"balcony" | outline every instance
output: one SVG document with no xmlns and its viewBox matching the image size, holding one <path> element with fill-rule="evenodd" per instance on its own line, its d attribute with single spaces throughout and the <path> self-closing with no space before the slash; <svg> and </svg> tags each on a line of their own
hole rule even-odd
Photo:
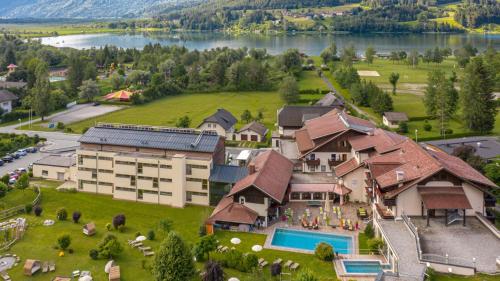
<svg viewBox="0 0 500 281">
<path fill-rule="evenodd" d="M 340 160 L 334 160 L 330 159 L 329 158 L 328 163 L 330 167 L 334 167 L 343 163 L 344 162 L 346 161 Z"/>
<path fill-rule="evenodd" d="M 319 166 L 320 164 L 320 159 L 307 159 L 306 162 L 307 165 L 310 166 Z"/>
<path fill-rule="evenodd" d="M 392 211 L 386 208 L 382 208 L 379 204 L 374 204 L 376 205 L 376 209 L 379 215 L 384 219 L 394 219 L 394 215 L 393 215 Z"/>
</svg>

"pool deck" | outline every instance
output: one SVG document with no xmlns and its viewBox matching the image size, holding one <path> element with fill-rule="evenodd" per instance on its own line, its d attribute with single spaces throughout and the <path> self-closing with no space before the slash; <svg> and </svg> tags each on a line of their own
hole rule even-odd
<svg viewBox="0 0 500 281">
<path fill-rule="evenodd" d="M 342 263 L 343 260 L 355 260 L 374 261 L 378 261 L 382 263 L 388 263 L 383 256 L 373 255 L 344 255 L 344 258 L 337 259 L 333 262 L 336 274 L 338 279 L 344 281 L 352 280 L 363 281 L 372 281 L 376 279 L 376 275 L 370 274 L 365 275 L 361 274 L 349 274 L 344 271 L 344 267 Z"/>
<path fill-rule="evenodd" d="M 314 250 L 305 250 L 285 247 L 273 246 L 272 243 L 275 231 L 277 228 L 302 231 L 314 233 L 333 234 L 343 236 L 351 237 L 353 244 L 353 253 L 358 253 L 358 231 L 351 231 L 323 226 L 320 226 L 318 230 L 313 230 L 305 229 L 301 226 L 295 225 L 289 225 L 285 222 L 278 222 L 264 229 L 257 230 L 256 232 L 259 233 L 266 234 L 267 236 L 264 246 L 264 248 L 278 250 L 297 252 L 299 253 L 314 254 Z"/>
</svg>

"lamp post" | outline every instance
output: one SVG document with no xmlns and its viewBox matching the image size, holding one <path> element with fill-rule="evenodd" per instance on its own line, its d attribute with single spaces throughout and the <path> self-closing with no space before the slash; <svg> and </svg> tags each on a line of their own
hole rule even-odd
<svg viewBox="0 0 500 281">
<path fill-rule="evenodd" d="M 418 129 L 415 129 L 415 140 L 418 144 Z"/>
</svg>

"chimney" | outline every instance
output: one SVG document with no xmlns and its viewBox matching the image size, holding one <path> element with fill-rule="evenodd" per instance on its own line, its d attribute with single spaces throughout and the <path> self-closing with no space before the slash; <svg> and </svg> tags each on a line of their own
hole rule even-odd
<svg viewBox="0 0 500 281">
<path fill-rule="evenodd" d="M 255 173 L 255 165 L 254 163 L 250 163 L 248 166 L 248 174 L 250 175 Z"/>
<path fill-rule="evenodd" d="M 396 173 L 397 181 L 400 182 L 404 181 L 404 171 L 396 171 Z"/>
</svg>

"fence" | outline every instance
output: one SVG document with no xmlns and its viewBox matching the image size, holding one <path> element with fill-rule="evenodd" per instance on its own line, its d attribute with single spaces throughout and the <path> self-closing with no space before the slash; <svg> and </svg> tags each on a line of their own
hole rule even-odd
<svg viewBox="0 0 500 281">
<path fill-rule="evenodd" d="M 423 254 L 421 247 L 420 239 L 418 229 L 407 215 L 403 213 L 401 216 L 404 222 L 415 238 L 415 242 L 416 244 L 418 257 L 421 262 L 436 263 L 450 265 L 454 266 L 471 268 L 475 269 L 475 260 L 474 258 L 470 260 L 458 257 L 451 257 L 447 255 L 444 256 L 436 254 Z"/>
<path fill-rule="evenodd" d="M 9 209 L 1 211 L 0 214 L 0 220 L 3 220 L 19 214 L 25 213 L 26 209 L 26 205 L 18 205 L 20 206 L 13 207 Z M 34 192 L 38 194 L 37 195 L 33 201 L 31 202 L 32 206 L 36 206 L 41 200 L 41 192 L 40 187 L 36 186 L 34 188 Z"/>
</svg>

